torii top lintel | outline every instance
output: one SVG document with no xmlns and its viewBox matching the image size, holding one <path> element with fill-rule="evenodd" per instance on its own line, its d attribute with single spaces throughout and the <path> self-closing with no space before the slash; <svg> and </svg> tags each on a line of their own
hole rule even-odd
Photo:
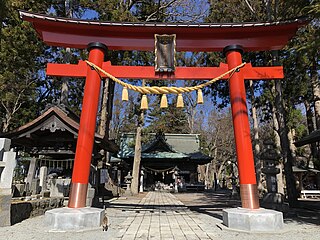
<svg viewBox="0 0 320 240">
<path fill-rule="evenodd" d="M 176 51 L 222 51 L 224 47 L 235 44 L 240 45 L 248 52 L 253 51 L 278 50 L 284 47 L 287 43 L 289 39 L 293 37 L 299 27 L 305 25 L 306 21 L 302 19 L 296 19 L 291 21 L 277 22 L 253 23 L 225 23 L 221 24 L 211 23 L 196 24 L 174 23 L 135 23 L 103 22 L 62 18 L 22 11 L 19 12 L 22 19 L 31 22 L 43 41 L 49 45 L 85 49 L 90 42 L 99 42 L 103 43 L 111 50 L 137 50 L 154 51 L 154 34 L 176 34 Z"/>
</svg>

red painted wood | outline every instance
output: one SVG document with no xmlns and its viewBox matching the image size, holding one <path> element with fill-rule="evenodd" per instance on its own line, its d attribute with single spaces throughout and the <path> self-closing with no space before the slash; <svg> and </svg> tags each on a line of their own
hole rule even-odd
<svg viewBox="0 0 320 240">
<path fill-rule="evenodd" d="M 80 120 L 80 124 L 75 157 L 72 178 L 72 183 L 77 183 L 88 184 L 91 163 L 92 155 L 92 151 L 93 147 L 96 124 L 96 118 L 97 114 L 100 91 L 101 80 L 99 76 L 96 71 L 92 70 L 88 66 L 83 68 L 87 71 L 87 76 L 85 84 L 81 115 Z M 90 61 L 101 67 L 103 62 L 104 57 L 104 53 L 101 49 L 97 48 L 91 50 L 89 54 L 89 61 Z"/>
<path fill-rule="evenodd" d="M 154 67 L 150 66 L 113 66 L 108 62 L 104 62 L 102 68 L 109 73 L 117 78 L 134 79 L 166 79 L 175 80 L 179 79 L 190 80 L 210 80 L 228 71 L 228 65 L 223 63 L 218 67 L 177 67 L 175 72 L 172 74 L 159 74 L 154 71 Z M 279 79 L 283 78 L 283 66 L 267 67 L 253 67 L 249 62 L 241 70 L 243 73 L 245 79 L 259 80 L 260 79 Z M 86 77 L 86 63 L 80 60 L 78 64 L 61 64 L 49 63 L 47 66 L 47 75 L 54 76 Z M 229 79 L 228 75 L 222 79 Z"/>
<path fill-rule="evenodd" d="M 109 50 L 135 50 L 154 51 L 154 34 L 176 34 L 176 51 L 222 51 L 224 47 L 234 44 L 241 45 L 245 51 L 253 51 L 276 50 L 283 48 L 287 43 L 290 38 L 292 38 L 299 27 L 306 24 L 306 21 L 300 20 L 289 22 L 265 23 L 217 24 L 218 23 L 195 24 L 182 24 L 136 23 L 98 22 L 75 19 L 56 18 L 48 16 L 20 11 L 21 17 L 25 20 L 31 22 L 39 35 L 47 44 L 55 46 L 70 47 L 82 49 L 86 48 L 89 43 L 94 42 L 100 42 L 108 46 Z"/>
<path fill-rule="evenodd" d="M 256 184 L 256 182 L 253 153 L 251 141 L 250 130 L 248 115 L 248 111 L 246 103 L 246 92 L 244 82 L 244 76 L 241 71 L 234 74 L 229 81 L 230 97 L 231 102 L 232 112 L 234 131 L 236 146 L 236 150 L 238 162 L 238 168 L 239 172 L 240 184 Z M 229 70 L 233 68 L 242 63 L 241 53 L 235 51 L 231 51 L 226 53 L 227 63 L 228 61 Z"/>
</svg>

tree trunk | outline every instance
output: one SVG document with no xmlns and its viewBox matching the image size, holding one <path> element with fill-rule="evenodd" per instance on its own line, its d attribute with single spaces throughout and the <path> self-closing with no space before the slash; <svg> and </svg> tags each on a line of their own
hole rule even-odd
<svg viewBox="0 0 320 240">
<path fill-rule="evenodd" d="M 294 129 L 290 129 L 288 133 L 289 147 L 292 155 L 295 161 L 296 157 L 296 148 L 294 144 L 292 143 L 294 143 L 295 131 Z M 294 162 L 293 162 L 294 164 L 296 163 Z"/>
<path fill-rule="evenodd" d="M 8 132 L 10 123 L 11 123 L 12 115 L 7 113 L 6 112 L 5 117 L 3 120 L 2 132 Z"/>
<path fill-rule="evenodd" d="M 113 113 L 113 104 L 114 98 L 115 82 L 113 81 L 108 81 L 108 93 L 107 110 L 107 114 L 106 129 L 105 134 L 104 136 L 108 139 L 109 139 L 110 131 L 110 124 L 112 119 Z"/>
<path fill-rule="evenodd" d="M 66 106 L 68 106 L 68 97 L 69 89 L 68 84 L 69 78 L 67 77 L 62 77 L 61 94 L 60 99 L 60 103 L 61 103 Z M 70 49 L 69 47 L 68 49 Z"/>
<path fill-rule="evenodd" d="M 304 103 L 304 104 L 306 111 L 307 122 L 308 132 L 309 134 L 313 132 L 315 130 L 314 115 L 311 107 L 309 102 L 305 100 Z M 309 144 L 311 152 L 311 154 L 313 159 L 317 159 L 318 158 L 317 149 L 316 143 L 312 143 L 310 144 Z M 308 165 L 309 167 L 309 164 Z"/>
<path fill-rule="evenodd" d="M 218 134 L 220 130 L 218 127 L 216 130 L 216 135 L 214 139 L 212 148 L 210 150 L 210 157 L 212 157 L 213 161 L 212 159 L 210 163 L 208 163 L 208 168 L 206 172 L 206 181 L 208 182 L 208 186 L 212 185 L 214 180 L 214 188 L 217 189 L 216 185 L 217 183 L 216 179 L 217 173 L 217 160 L 216 162 L 218 152 L 217 143 L 218 138 Z"/>
<path fill-rule="evenodd" d="M 312 69 L 311 72 L 311 78 L 313 94 L 314 104 L 316 124 L 317 129 L 320 129 L 320 89 L 318 75 L 316 67 L 316 63 L 313 63 Z"/>
<path fill-rule="evenodd" d="M 68 101 L 69 89 L 68 84 L 69 78 L 67 77 L 62 77 L 61 93 L 60 100 L 60 101 L 63 105 L 68 106 Z M 65 13 L 66 17 L 72 18 L 73 14 L 73 10 L 70 4 L 70 0 L 65 0 Z M 66 48 L 66 51 L 63 58 L 64 59 L 64 63 L 69 64 L 70 64 L 71 53 L 71 49 L 70 48 Z"/>
<path fill-rule="evenodd" d="M 211 163 L 207 163 L 205 166 L 205 188 L 208 189 L 209 189 L 210 185 L 209 187 L 210 184 L 209 175 L 209 170 Z"/>
<path fill-rule="evenodd" d="M 284 165 L 284 171 L 286 179 L 286 187 L 289 205 L 293 207 L 297 205 L 297 192 L 294 175 L 293 176 L 292 163 L 294 162 L 294 158 L 290 149 L 288 137 L 288 128 L 286 124 L 285 113 L 285 108 L 284 101 L 282 97 L 282 88 L 280 79 L 275 81 L 276 91 L 275 105 L 276 111 L 276 115 L 279 125 L 279 132 L 281 143 L 281 147 Z"/>
<path fill-rule="evenodd" d="M 135 144 L 135 150 L 133 166 L 132 174 L 131 193 L 134 195 L 138 194 L 139 180 L 140 167 L 141 157 L 141 128 L 139 125 L 137 128 Z"/>
<path fill-rule="evenodd" d="M 197 169 L 198 173 L 198 181 L 202 182 L 204 181 L 205 183 L 206 179 L 205 181 L 206 175 L 206 165 L 208 164 L 203 164 L 205 165 L 198 165 Z"/>
<path fill-rule="evenodd" d="M 134 195 L 138 194 L 139 190 L 139 177 L 140 173 L 141 153 L 141 135 L 142 127 L 144 119 L 144 113 L 142 109 L 138 120 L 138 125 L 136 133 L 135 149 L 133 167 L 132 174 L 131 193 Z M 142 81 L 142 86 L 145 86 L 145 80 Z"/>
<path fill-rule="evenodd" d="M 275 140 L 276 149 L 279 154 L 281 154 L 281 142 L 279 133 L 280 133 L 279 123 L 276 114 L 276 108 L 274 103 L 272 106 L 272 112 L 273 126 L 274 142 Z M 284 181 L 284 177 L 282 173 L 283 171 L 283 158 L 281 158 L 278 165 L 277 164 L 278 169 L 279 167 L 280 173 L 275 176 L 277 177 L 278 191 L 279 193 L 284 194 L 285 185 Z M 274 83 L 271 90 L 273 96 L 276 96 L 276 91 Z"/>
<path fill-rule="evenodd" d="M 281 142 L 279 132 L 280 132 L 279 128 L 279 124 L 276 114 L 276 108 L 273 103 L 272 110 L 273 127 L 273 131 L 275 144 L 278 150 L 282 149 L 281 148 Z M 275 95 L 275 86 L 272 87 L 272 91 Z"/>
<path fill-rule="evenodd" d="M 319 129 L 320 129 L 320 94 L 319 74 L 317 68 L 317 64 L 315 58 L 313 58 L 311 73 L 311 78 L 313 94 L 314 105 L 314 109 L 316 124 L 316 128 Z M 319 168 L 320 166 L 320 150 L 318 146 L 317 151 L 317 156 L 314 160 L 314 161 L 316 168 Z"/>
<path fill-rule="evenodd" d="M 109 79 L 105 79 L 105 81 L 103 81 L 103 85 L 102 98 L 101 105 L 100 116 L 99 131 L 98 131 L 100 135 L 105 136 L 106 133 L 108 113 L 107 108 L 108 108 L 109 88 Z"/>
<path fill-rule="evenodd" d="M 278 120 L 276 114 L 276 109 L 273 105 L 272 107 L 272 111 L 273 127 L 274 139 L 276 146 L 277 151 L 280 155 L 281 154 L 281 150 L 280 152 L 281 147 L 281 143 L 279 134 L 280 130 L 279 129 L 279 125 Z M 283 173 L 283 159 L 281 158 L 278 165 L 277 164 L 277 168 L 281 169 L 279 174 L 277 174 L 278 192 L 282 194 L 284 194 L 284 190 L 285 186 L 282 171 Z M 274 93 L 276 92 L 275 87 L 273 87 Z"/>
</svg>

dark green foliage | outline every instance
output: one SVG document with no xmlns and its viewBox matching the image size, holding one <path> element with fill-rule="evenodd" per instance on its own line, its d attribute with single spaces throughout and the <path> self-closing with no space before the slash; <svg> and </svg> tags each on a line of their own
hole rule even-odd
<svg viewBox="0 0 320 240">
<path fill-rule="evenodd" d="M 1 3 L 2 14 L 1 15 L 1 40 L 0 59 L 0 97 L 1 99 L 0 112 L 2 120 L 2 131 L 7 131 L 20 125 L 37 115 L 37 107 L 34 103 L 37 97 L 36 87 L 41 76 L 40 70 L 44 67 L 43 62 L 38 60 L 43 53 L 44 46 L 39 40 L 34 31 L 27 22 L 22 22 L 19 18 L 18 13 L 18 9 L 22 9 L 41 12 L 45 11 L 49 6 L 47 2 L 29 1 L 5 1 Z"/>
<path fill-rule="evenodd" d="M 159 95 L 154 102 L 150 108 L 151 109 L 147 117 L 146 122 L 148 125 L 146 129 L 147 132 L 151 132 L 158 133 L 156 132 L 171 133 L 189 133 L 190 131 L 188 127 L 188 123 L 186 114 L 185 109 L 176 107 L 176 98 L 170 103 L 168 103 L 168 108 L 160 108 L 160 99 L 161 95 Z"/>
<path fill-rule="evenodd" d="M 137 21 L 137 20 L 132 14 L 130 11 L 133 6 L 133 5 L 128 6 L 125 2 L 126 1 L 111 0 L 107 1 L 103 0 L 92 1 L 84 0 L 80 0 L 80 5 L 85 9 L 90 9 L 95 11 L 99 14 L 98 19 L 102 21 Z"/>
</svg>

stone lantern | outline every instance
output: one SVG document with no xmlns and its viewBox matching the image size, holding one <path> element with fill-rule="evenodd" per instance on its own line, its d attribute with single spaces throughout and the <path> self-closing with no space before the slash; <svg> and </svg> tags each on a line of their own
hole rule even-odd
<svg viewBox="0 0 320 240">
<path fill-rule="evenodd" d="M 144 182 L 144 171 L 145 170 L 141 169 L 140 174 L 140 181 L 139 192 L 143 192 L 144 188 L 143 190 Z"/>
<path fill-rule="evenodd" d="M 131 185 L 133 176 L 132 178 L 130 170 L 127 175 L 127 176 L 124 177 L 126 185 L 127 185 L 125 193 L 125 195 L 132 195 L 131 190 Z"/>
<path fill-rule="evenodd" d="M 180 171 L 178 167 L 176 165 L 175 168 L 172 170 L 174 171 L 173 174 L 173 178 L 175 182 L 174 183 L 174 192 L 177 193 L 178 193 L 178 185 L 179 181 L 178 183 L 179 171 Z"/>
<path fill-rule="evenodd" d="M 264 173 L 266 177 L 267 192 L 264 196 L 262 202 L 263 207 L 271 208 L 279 210 L 283 210 L 283 196 L 280 192 L 279 194 L 278 191 L 277 177 L 276 175 L 280 173 L 280 169 L 276 167 L 277 163 L 281 157 L 281 155 L 277 152 L 275 144 L 270 140 L 268 140 L 264 142 L 265 150 L 262 152 L 260 156 L 263 163 L 262 173 Z"/>
<path fill-rule="evenodd" d="M 275 146 L 275 144 L 271 141 L 266 141 L 264 142 L 265 150 L 261 153 L 261 158 L 263 162 L 263 166 L 262 171 L 266 176 L 267 188 L 268 193 L 276 193 L 278 192 L 278 188 L 276 175 L 280 173 L 280 169 L 276 167 L 277 162 L 280 158 L 280 154 L 276 151 Z"/>
</svg>

